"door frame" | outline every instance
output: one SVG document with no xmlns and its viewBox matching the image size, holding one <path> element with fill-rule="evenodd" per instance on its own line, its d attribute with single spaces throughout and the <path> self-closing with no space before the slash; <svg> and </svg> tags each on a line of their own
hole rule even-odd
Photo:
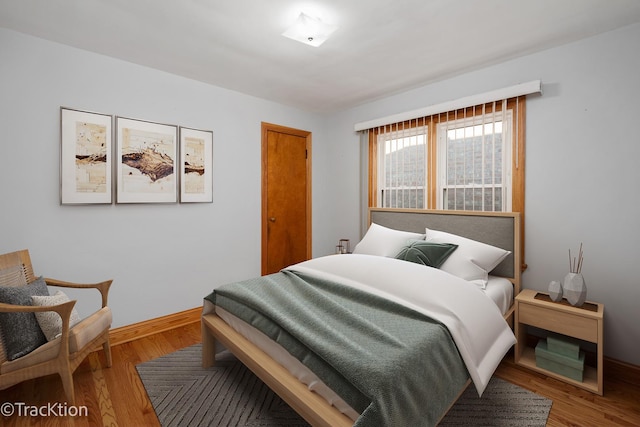
<svg viewBox="0 0 640 427">
<path fill-rule="evenodd" d="M 267 200 L 268 190 L 267 176 L 268 156 L 267 137 L 268 131 L 287 134 L 305 138 L 306 142 L 306 202 L 307 206 L 306 213 L 306 255 L 309 260 L 312 255 L 312 220 L 311 216 L 312 208 L 312 200 L 311 181 L 312 177 L 311 168 L 312 163 L 311 158 L 311 148 L 312 136 L 311 132 L 287 127 L 266 122 L 262 122 L 261 127 L 261 233 L 261 274 L 264 275 L 267 269 L 267 257 L 268 221 Z"/>
</svg>

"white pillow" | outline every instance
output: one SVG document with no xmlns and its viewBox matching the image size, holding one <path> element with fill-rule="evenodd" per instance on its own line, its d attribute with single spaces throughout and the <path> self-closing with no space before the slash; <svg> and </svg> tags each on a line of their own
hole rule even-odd
<svg viewBox="0 0 640 427">
<path fill-rule="evenodd" d="M 46 312 L 35 312 L 36 318 L 42 330 L 48 341 L 52 341 L 62 334 L 62 320 L 58 313 L 51 311 Z M 61 291 L 59 289 L 53 296 L 32 296 L 33 306 L 47 306 L 58 305 L 70 301 L 69 297 Z M 75 308 L 73 308 L 70 317 L 70 327 L 72 327 L 81 320 L 79 315 Z"/>
<path fill-rule="evenodd" d="M 380 256 L 395 257 L 406 244 L 408 240 L 424 240 L 424 234 L 397 230 L 388 228 L 374 223 L 372 223 L 364 237 L 354 248 L 353 253 L 360 254 L 376 255 Z"/>
<path fill-rule="evenodd" d="M 460 236 L 440 231 L 433 230 L 426 228 L 426 241 L 437 243 L 449 243 L 456 244 L 459 246 L 444 263 L 440 267 L 440 269 L 454 275 L 477 284 L 485 289 L 488 279 L 488 273 L 492 270 L 512 252 L 483 243 Z"/>
</svg>

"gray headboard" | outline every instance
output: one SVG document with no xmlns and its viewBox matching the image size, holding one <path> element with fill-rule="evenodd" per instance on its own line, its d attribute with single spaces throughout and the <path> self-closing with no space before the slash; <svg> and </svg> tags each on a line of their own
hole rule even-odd
<svg viewBox="0 0 640 427">
<path fill-rule="evenodd" d="M 520 288 L 521 264 L 520 213 L 424 210 L 369 208 L 369 223 L 374 223 L 393 229 L 423 233 L 426 227 L 454 234 L 485 243 L 511 251 L 509 256 L 490 273 L 493 275 L 505 277 L 512 281 L 516 288 L 516 295 Z"/>
</svg>

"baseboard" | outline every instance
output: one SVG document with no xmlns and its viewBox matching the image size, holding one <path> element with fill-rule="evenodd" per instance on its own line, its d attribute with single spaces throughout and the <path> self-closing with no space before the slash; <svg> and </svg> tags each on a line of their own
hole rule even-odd
<svg viewBox="0 0 640 427">
<path fill-rule="evenodd" d="M 109 333 L 111 347 L 161 332 L 173 329 L 193 323 L 200 322 L 202 311 L 202 306 L 168 315 L 117 328 L 111 329 Z"/>
<path fill-rule="evenodd" d="M 640 384 L 640 366 L 635 365 L 605 357 L 603 362 L 604 366 L 604 372 L 605 386 L 607 378 L 614 378 L 618 381 L 628 383 L 635 385 Z"/>
</svg>

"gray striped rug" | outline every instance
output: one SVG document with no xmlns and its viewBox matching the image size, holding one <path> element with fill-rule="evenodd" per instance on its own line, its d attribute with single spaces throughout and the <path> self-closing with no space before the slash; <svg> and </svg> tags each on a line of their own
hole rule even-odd
<svg viewBox="0 0 640 427">
<path fill-rule="evenodd" d="M 290 426 L 307 426 L 309 425 L 242 364 L 229 355 L 218 360 L 215 367 L 205 369 L 201 368 L 201 345 L 197 344 L 136 366 L 138 372 L 160 422 L 163 427 L 177 426 L 259 426 L 263 427 Z M 480 400 L 472 385 L 468 388 L 447 415 L 440 425 L 453 426 L 544 426 L 552 404 L 550 400 L 512 384 L 494 377 Z"/>
</svg>

